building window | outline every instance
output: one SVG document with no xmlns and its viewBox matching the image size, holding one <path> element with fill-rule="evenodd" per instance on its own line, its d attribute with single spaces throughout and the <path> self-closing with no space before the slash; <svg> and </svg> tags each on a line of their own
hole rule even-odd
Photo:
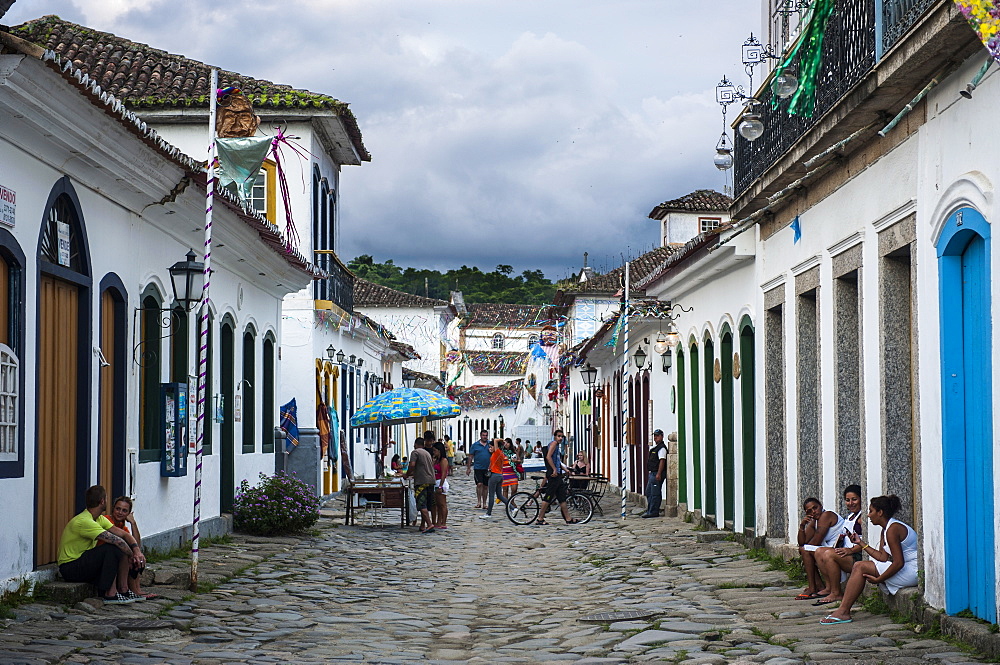
<svg viewBox="0 0 1000 665">
<path fill-rule="evenodd" d="M 158 461 L 160 457 L 160 426 L 161 343 L 163 334 L 161 316 L 161 300 L 154 287 L 143 297 L 140 315 L 140 350 L 139 358 L 140 368 L 140 407 L 139 411 L 140 461 Z"/>
<path fill-rule="evenodd" d="M 717 229 L 721 226 L 722 222 L 721 218 L 713 217 L 699 217 L 699 233 L 703 233 Z"/>
<path fill-rule="evenodd" d="M 53 264 L 66 267 L 76 272 L 84 272 L 78 234 L 80 223 L 73 200 L 65 193 L 58 196 L 49 209 L 41 242 L 41 258 Z"/>
<path fill-rule="evenodd" d="M 254 210 L 264 215 L 270 222 L 275 223 L 276 215 L 276 167 L 273 161 L 266 160 L 261 167 L 253 186 L 249 203 Z"/>
<path fill-rule="evenodd" d="M 241 387 L 242 399 L 242 453 L 253 453 L 256 449 L 256 439 L 257 433 L 256 426 L 255 359 L 255 332 L 252 327 L 248 327 L 243 337 L 243 367 Z"/>
<path fill-rule="evenodd" d="M 275 403 L 275 342 L 269 333 L 263 342 L 262 364 L 262 384 L 261 427 L 263 435 L 263 453 L 274 453 Z"/>
<path fill-rule="evenodd" d="M 529 335 L 527 343 L 527 346 L 529 350 L 535 345 L 539 342 L 539 335 L 534 333 Z"/>
<path fill-rule="evenodd" d="M 504 336 L 500 333 L 495 333 L 492 338 L 492 348 L 495 350 L 503 350 L 505 346 L 505 340 Z"/>
<path fill-rule="evenodd" d="M 0 461 L 13 461 L 17 459 L 18 453 L 18 427 L 19 369 L 18 358 L 11 348 L 4 344 L 0 344 Z"/>
</svg>

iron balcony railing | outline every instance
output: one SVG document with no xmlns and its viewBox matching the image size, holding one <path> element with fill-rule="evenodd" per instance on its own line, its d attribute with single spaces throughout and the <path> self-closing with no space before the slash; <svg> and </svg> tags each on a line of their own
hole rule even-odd
<svg viewBox="0 0 1000 665">
<path fill-rule="evenodd" d="M 734 189 L 737 196 L 741 195 L 762 175 L 766 172 L 810 129 L 856 85 L 875 65 L 879 57 L 899 41 L 929 7 L 943 0 L 837 0 L 835 10 L 830 19 L 823 43 L 822 63 L 817 88 L 815 108 L 811 117 L 792 116 L 786 113 L 787 102 L 783 101 L 776 108 L 772 108 L 773 92 L 768 88 L 761 92 L 759 110 L 765 130 L 762 136 L 752 142 L 735 133 Z M 798 62 L 792 64 L 791 72 L 798 72 Z"/>
<path fill-rule="evenodd" d="M 318 280 L 314 282 L 315 300 L 331 301 L 336 306 L 349 313 L 353 312 L 353 299 L 354 277 L 332 254 L 317 254 L 317 266 L 328 272 L 329 276 L 326 280 Z"/>
</svg>

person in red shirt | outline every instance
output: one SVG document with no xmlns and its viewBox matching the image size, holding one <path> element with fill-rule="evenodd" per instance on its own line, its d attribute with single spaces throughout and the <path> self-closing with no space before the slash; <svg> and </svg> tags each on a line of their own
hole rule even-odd
<svg viewBox="0 0 1000 665">
<path fill-rule="evenodd" d="M 492 517 L 492 510 L 496 500 L 503 502 L 506 505 L 508 501 L 502 494 L 503 472 L 504 463 L 507 459 L 502 450 L 502 440 L 496 439 L 489 444 L 490 459 L 489 470 L 490 472 L 488 484 L 488 496 L 485 514 L 479 517 L 483 519 L 488 519 Z"/>
</svg>

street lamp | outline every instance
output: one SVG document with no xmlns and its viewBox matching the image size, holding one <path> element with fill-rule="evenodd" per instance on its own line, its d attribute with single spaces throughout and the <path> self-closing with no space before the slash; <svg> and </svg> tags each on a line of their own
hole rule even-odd
<svg viewBox="0 0 1000 665">
<path fill-rule="evenodd" d="M 551 424 L 551 420 L 552 408 L 549 404 L 545 404 L 542 408 L 543 415 L 545 420 L 545 424 Z"/>
<path fill-rule="evenodd" d="M 406 388 L 413 388 L 416 382 L 417 378 L 414 374 L 410 373 L 403 376 L 403 382 Z"/>
<path fill-rule="evenodd" d="M 363 365 L 364 359 L 360 357 L 358 357 L 357 360 L 357 366 L 360 367 Z"/>
<path fill-rule="evenodd" d="M 352 353 L 349 357 L 348 364 L 353 365 L 355 364 L 356 360 L 356 356 Z"/>
<path fill-rule="evenodd" d="M 644 366 L 647 358 L 647 354 L 641 346 L 640 346 L 634 354 L 633 357 L 634 362 L 637 369 L 641 370 Z"/>
<path fill-rule="evenodd" d="M 672 349 L 669 347 L 667 347 L 664 353 L 661 354 L 662 364 L 662 372 L 668 372 L 672 366 Z"/>
<path fill-rule="evenodd" d="M 502 414 L 499 414 L 498 418 L 500 433 L 500 438 L 504 438 L 504 418 Z"/>
<path fill-rule="evenodd" d="M 592 386 L 596 380 L 596 376 L 598 371 L 597 369 L 592 367 L 588 362 L 586 366 L 581 370 L 581 375 L 584 382 L 587 386 Z"/>
<path fill-rule="evenodd" d="M 326 352 L 327 358 L 332 362 L 334 359 L 336 351 L 332 344 L 327 347 Z"/>
<path fill-rule="evenodd" d="M 343 350 L 341 350 L 336 353 L 336 359 L 339 365 L 340 364 L 344 364 L 345 354 Z"/>
<path fill-rule="evenodd" d="M 204 263 L 195 261 L 196 255 L 192 249 L 186 255 L 186 260 L 177 262 L 168 269 L 171 278 L 175 301 L 181 305 L 186 311 L 191 311 L 202 299 L 204 291 L 203 275 L 204 271 Z"/>
</svg>

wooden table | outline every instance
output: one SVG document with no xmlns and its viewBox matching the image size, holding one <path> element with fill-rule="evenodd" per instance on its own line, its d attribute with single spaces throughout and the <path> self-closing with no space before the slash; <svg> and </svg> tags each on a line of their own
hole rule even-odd
<svg viewBox="0 0 1000 665">
<path fill-rule="evenodd" d="M 345 525 L 355 525 L 355 497 L 382 502 L 382 508 L 400 508 L 401 522 L 401 528 L 406 526 L 410 520 L 408 505 L 408 496 L 409 488 L 405 482 L 400 479 L 383 481 L 369 480 L 359 480 L 352 483 L 346 488 L 346 506 Z"/>
</svg>

